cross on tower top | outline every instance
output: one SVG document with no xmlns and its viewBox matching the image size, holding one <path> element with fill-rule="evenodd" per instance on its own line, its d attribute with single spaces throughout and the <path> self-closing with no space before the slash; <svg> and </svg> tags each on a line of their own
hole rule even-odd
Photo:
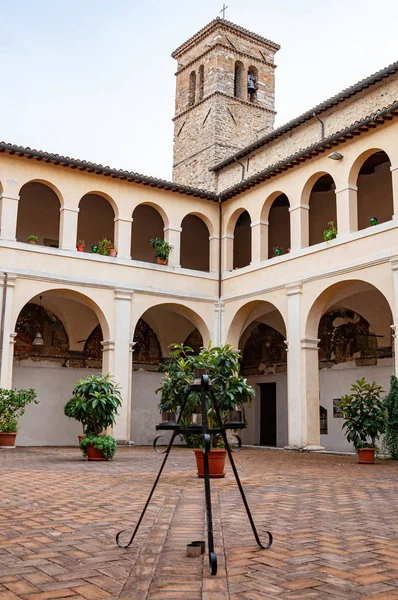
<svg viewBox="0 0 398 600">
<path fill-rule="evenodd" d="M 223 17 L 221 18 L 225 19 L 225 12 L 228 7 L 228 5 L 227 7 L 224 3 L 223 6 L 223 7 L 221 11 L 219 12 L 223 14 Z"/>
</svg>

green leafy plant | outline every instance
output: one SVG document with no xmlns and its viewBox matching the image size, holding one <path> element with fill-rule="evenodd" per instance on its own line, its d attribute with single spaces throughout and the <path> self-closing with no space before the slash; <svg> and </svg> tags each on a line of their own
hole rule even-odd
<svg viewBox="0 0 398 600">
<path fill-rule="evenodd" d="M 390 381 L 390 390 L 384 401 L 384 405 L 386 410 L 386 427 L 384 441 L 387 449 L 393 459 L 398 461 L 398 380 L 396 376 L 392 374 Z"/>
<path fill-rule="evenodd" d="M 7 433 L 16 433 L 18 429 L 18 420 L 25 412 L 27 406 L 32 403 L 38 404 L 37 396 L 34 389 L 24 390 L 26 389 L 16 390 L 12 390 L 0 388 L 0 432 Z"/>
<path fill-rule="evenodd" d="M 112 241 L 107 239 L 108 238 L 104 238 L 99 241 L 98 246 L 98 253 L 105 256 L 109 255 L 110 249 L 114 249 L 114 245 Z"/>
<path fill-rule="evenodd" d="M 328 221 L 329 228 L 323 231 L 323 240 L 325 241 L 329 241 L 336 238 L 337 234 L 337 228 L 334 223 L 334 221 L 330 221 L 329 223 Z"/>
<path fill-rule="evenodd" d="M 85 247 L 85 240 L 83 239 L 81 239 L 77 241 L 77 246 L 81 246 Z"/>
<path fill-rule="evenodd" d="M 386 421 L 386 412 L 381 396 L 383 393 L 383 388 L 374 381 L 371 383 L 367 383 L 364 377 L 351 385 L 351 394 L 343 396 L 339 405 L 343 414 L 344 422 L 342 426 L 345 432 L 348 441 L 353 443 L 355 449 L 362 448 L 376 448 L 376 442 L 385 429 Z"/>
<path fill-rule="evenodd" d="M 32 241 L 36 243 L 39 241 L 39 237 L 36 235 L 31 235 L 28 237 L 28 241 Z"/>
<path fill-rule="evenodd" d="M 117 415 L 117 409 L 122 405 L 122 401 L 119 386 L 114 382 L 109 374 L 105 375 L 92 375 L 78 381 L 73 391 L 73 398 L 68 402 L 64 408 L 64 412 L 68 417 L 73 418 L 82 423 L 86 435 L 98 436 L 108 427 L 112 426 L 115 422 L 115 418 Z"/>
<path fill-rule="evenodd" d="M 94 435 L 88 435 L 80 440 L 80 447 L 82 451 L 84 457 L 87 457 L 87 448 L 89 444 L 92 444 L 96 450 L 101 451 L 104 457 L 110 459 L 115 455 L 116 449 L 116 440 L 112 436 L 106 435 L 92 436 Z"/>
<path fill-rule="evenodd" d="M 161 238 L 154 238 L 149 241 L 155 250 L 155 257 L 163 261 L 167 261 L 170 253 L 173 249 L 173 246 L 166 241 Z"/>
<path fill-rule="evenodd" d="M 281 247 L 277 246 L 273 248 L 274 256 L 281 256 L 283 252 Z"/>
<path fill-rule="evenodd" d="M 161 399 L 159 405 L 160 410 L 165 411 L 171 410 L 176 411 L 181 410 L 184 397 L 194 379 L 196 371 L 206 372 L 212 381 L 213 389 L 220 411 L 222 420 L 226 421 L 229 410 L 234 410 L 237 405 L 250 404 L 252 399 L 255 394 L 254 390 L 240 374 L 240 353 L 228 345 L 203 348 L 195 355 L 191 347 L 173 343 L 171 347 L 171 356 L 167 363 L 161 365 L 160 370 L 164 373 L 162 385 L 156 392 L 161 394 Z M 180 421 L 182 425 L 189 425 L 192 412 L 201 412 L 200 403 L 200 393 L 191 391 L 188 396 L 187 402 Z M 217 427 L 218 423 L 217 417 L 209 397 L 207 401 L 207 414 L 210 427 Z M 196 444 L 198 440 L 193 437 L 191 441 L 187 436 L 190 444 Z M 218 442 L 215 437 L 212 441 L 213 447 L 217 447 Z"/>
</svg>

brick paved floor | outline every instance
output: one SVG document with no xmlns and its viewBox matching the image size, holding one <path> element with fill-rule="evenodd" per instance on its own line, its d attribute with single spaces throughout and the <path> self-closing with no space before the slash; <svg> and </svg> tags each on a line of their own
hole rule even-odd
<svg viewBox="0 0 398 600">
<path fill-rule="evenodd" d="M 205 539 L 203 483 L 195 477 L 193 453 L 185 449 L 176 449 L 172 454 L 134 546 L 126 551 L 115 546 L 115 534 L 124 527 L 129 535 L 139 515 L 162 459 L 151 450 L 142 448 L 119 448 L 114 462 L 88 463 L 82 459 L 78 449 L 30 448 L 0 452 L 0 600 L 45 600 L 65 598 L 76 600 L 128 599 L 133 600 L 290 600 L 315 598 L 321 600 L 398 599 L 398 464 L 381 460 L 375 466 L 358 465 L 354 457 L 303 454 L 247 449 L 235 457 L 259 531 L 272 530 L 275 542 L 270 550 L 262 551 L 256 546 L 230 469 L 226 479 L 212 482 L 216 546 L 220 571 L 216 578 L 209 576 L 207 561 L 185 557 L 186 544 L 195 539 Z"/>
</svg>

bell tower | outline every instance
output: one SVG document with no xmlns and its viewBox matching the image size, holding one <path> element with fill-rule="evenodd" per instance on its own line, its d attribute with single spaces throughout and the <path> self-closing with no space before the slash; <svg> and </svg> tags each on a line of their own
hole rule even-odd
<svg viewBox="0 0 398 600">
<path fill-rule="evenodd" d="M 209 168 L 256 140 L 257 134 L 262 136 L 273 129 L 275 112 L 274 81 L 274 55 L 280 47 L 275 43 L 224 19 L 216 18 L 174 51 L 172 57 L 177 60 L 174 132 L 173 182 L 217 192 L 216 176 Z"/>
</svg>

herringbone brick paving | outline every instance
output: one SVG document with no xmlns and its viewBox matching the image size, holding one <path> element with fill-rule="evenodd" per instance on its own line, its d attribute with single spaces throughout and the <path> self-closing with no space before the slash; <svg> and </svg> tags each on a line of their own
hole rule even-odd
<svg viewBox="0 0 398 600">
<path fill-rule="evenodd" d="M 187 543 L 195 539 L 205 539 L 203 482 L 196 478 L 193 451 L 179 448 L 173 451 L 135 543 L 126 551 L 115 546 L 115 534 L 124 527 L 128 538 L 145 502 L 162 458 L 146 448 L 120 448 L 112 463 L 88 463 L 82 459 L 78 448 L 30 448 L 0 451 L 0 600 L 46 600 L 67 598 L 71 600 L 304 600 L 398 599 L 398 464 L 379 460 L 375 466 L 358 465 L 354 457 L 303 454 L 247 449 L 235 456 L 259 532 L 272 531 L 275 543 L 268 552 L 257 548 L 230 468 L 225 479 L 212 482 L 215 539 L 219 568 L 217 578 L 209 576 L 207 558 L 190 559 L 185 556 Z"/>
</svg>

